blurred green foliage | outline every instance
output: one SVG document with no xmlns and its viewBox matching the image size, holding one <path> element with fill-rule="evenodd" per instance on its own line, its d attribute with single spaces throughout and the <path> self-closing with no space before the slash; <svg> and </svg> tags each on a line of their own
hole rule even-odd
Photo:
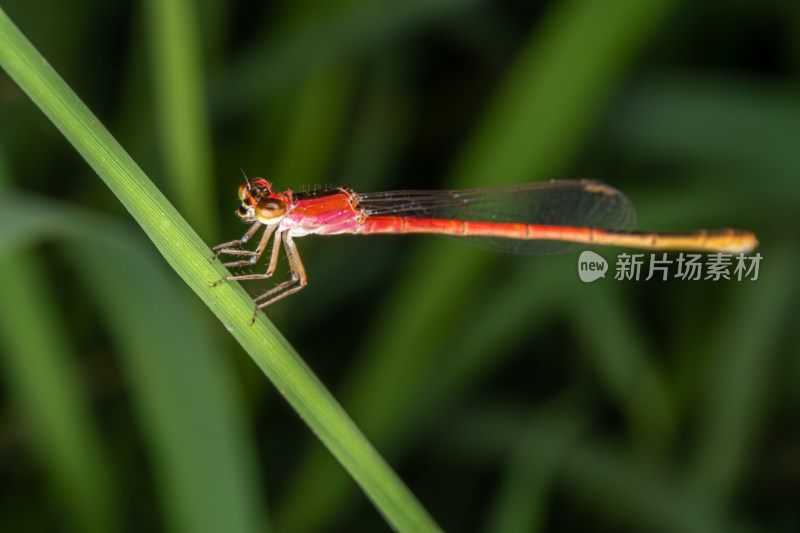
<svg viewBox="0 0 800 533">
<path fill-rule="evenodd" d="M 272 319 L 446 531 L 692 531 L 797 530 L 800 525 L 799 338 L 792 324 L 798 312 L 800 125 L 800 6 L 778 0 L 759 3 L 573 0 L 544 3 L 455 1 L 250 3 L 207 0 L 123 4 L 83 0 L 43 7 L 12 0 L 2 7 L 209 244 L 242 235 L 235 193 L 243 170 L 295 190 L 330 184 L 370 190 L 475 186 L 559 178 L 594 177 L 624 190 L 637 206 L 640 229 L 676 230 L 731 226 L 755 231 L 763 258 L 759 281 L 579 282 L 575 254 L 557 256 L 497 256 L 433 238 L 310 238 L 298 242 L 311 281 L 307 289 L 268 309 Z M 3 474 L 0 522 L 12 530 L 210 530 L 344 531 L 384 529 L 386 523 L 250 360 L 144 240 L 117 200 L 8 77 L 0 74 L 0 182 L 5 202 L 0 235 L 0 462 Z"/>
</svg>

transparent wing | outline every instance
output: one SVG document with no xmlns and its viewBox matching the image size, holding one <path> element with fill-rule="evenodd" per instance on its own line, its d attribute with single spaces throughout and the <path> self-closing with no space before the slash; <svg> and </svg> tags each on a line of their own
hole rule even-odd
<svg viewBox="0 0 800 533">
<path fill-rule="evenodd" d="M 555 226 L 588 227 L 608 230 L 627 231 L 633 229 L 635 222 L 635 210 L 629 199 L 621 192 L 604 183 L 588 180 L 566 180 L 472 189 L 443 191 L 393 191 L 358 195 L 358 205 L 367 216 L 397 216 L 505 223 L 520 223 Z M 478 237 L 458 237 L 459 241 L 488 250 L 518 253 L 551 253 L 565 251 L 586 245 L 543 240 L 524 240 Z"/>
</svg>

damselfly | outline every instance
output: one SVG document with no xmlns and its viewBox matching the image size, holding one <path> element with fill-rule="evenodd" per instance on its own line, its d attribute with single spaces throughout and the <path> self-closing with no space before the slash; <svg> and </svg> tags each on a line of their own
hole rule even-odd
<svg viewBox="0 0 800 533">
<path fill-rule="evenodd" d="M 259 310 L 303 288 L 308 282 L 293 238 L 309 235 L 430 233 L 460 237 L 477 246 L 496 251 L 526 253 L 548 253 L 565 251 L 587 245 L 609 245 L 643 249 L 735 253 L 748 253 L 759 244 L 753 233 L 732 229 L 706 230 L 678 233 L 634 232 L 635 212 L 632 204 L 623 193 L 601 182 L 587 180 L 557 181 L 450 191 L 397 191 L 361 194 L 345 188 L 322 189 L 309 192 L 274 192 L 270 183 L 261 177 L 245 180 L 239 189 L 240 206 L 237 212 L 242 221 L 253 223 L 243 237 L 214 247 L 214 259 L 223 254 L 241 256 L 246 259 L 224 263 L 229 268 L 256 264 L 272 240 L 270 259 L 266 273 L 227 276 L 216 283 L 270 278 L 276 269 L 281 243 L 287 255 L 292 277 L 257 297 L 253 323 Z M 238 248 L 253 237 L 263 225 L 265 230 L 254 252 Z"/>
</svg>

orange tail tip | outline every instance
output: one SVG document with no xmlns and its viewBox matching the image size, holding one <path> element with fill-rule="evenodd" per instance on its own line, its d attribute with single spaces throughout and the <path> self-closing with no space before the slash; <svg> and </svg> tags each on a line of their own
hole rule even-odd
<svg viewBox="0 0 800 533">
<path fill-rule="evenodd" d="M 718 230 L 702 230 L 686 233 L 664 233 L 634 232 L 628 233 L 594 230 L 591 239 L 593 243 L 598 244 L 655 250 L 676 251 L 690 251 L 710 253 L 727 253 L 731 254 L 748 253 L 754 250 L 759 244 L 754 234 L 746 231 L 731 229 L 722 229 Z"/>
</svg>

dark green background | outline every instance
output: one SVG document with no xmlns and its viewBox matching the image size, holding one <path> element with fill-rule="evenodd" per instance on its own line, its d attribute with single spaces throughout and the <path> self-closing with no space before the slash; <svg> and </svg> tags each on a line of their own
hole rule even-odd
<svg viewBox="0 0 800 533">
<path fill-rule="evenodd" d="M 499 256 L 431 237 L 318 237 L 297 242 L 311 282 L 305 290 L 267 309 L 269 315 L 445 530 L 452 531 L 796 531 L 800 526 L 800 371 L 797 327 L 800 171 L 800 4 L 789 1 L 620 1 L 496 2 L 469 0 L 294 2 L 27 2 L 10 0 L 2 7 L 210 245 L 240 236 L 246 229 L 234 214 L 241 171 L 299 191 L 330 184 L 368 191 L 404 188 L 449 188 L 584 177 L 599 178 L 626 192 L 638 208 L 638 229 L 672 231 L 732 226 L 755 232 L 763 259 L 757 281 L 579 282 L 576 252 L 557 256 Z M 181 283 L 89 168 L 6 75 L 0 75 L 0 183 L 10 199 L 76 210 L 69 238 L 44 226 L 23 243 L 0 239 L 0 522 L 7 531 L 265 531 L 376 531 L 388 526 L 215 319 Z M 611 261 L 621 250 L 596 250 Z M 272 283 L 246 285 L 254 293 Z"/>
</svg>

